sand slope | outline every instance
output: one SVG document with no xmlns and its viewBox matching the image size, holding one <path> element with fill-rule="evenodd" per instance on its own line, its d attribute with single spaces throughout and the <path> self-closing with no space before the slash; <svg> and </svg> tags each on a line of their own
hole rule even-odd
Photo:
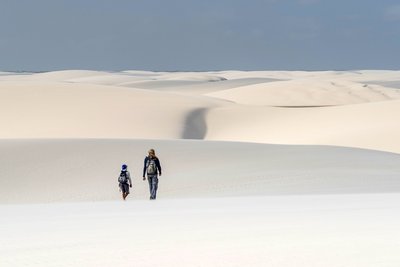
<svg viewBox="0 0 400 267">
<path fill-rule="evenodd" d="M 119 138 L 198 139 L 290 144 L 314 144 L 348 146 L 395 152 L 400 152 L 400 143 L 396 140 L 400 130 L 394 114 L 398 113 L 400 90 L 377 84 L 392 83 L 400 79 L 400 74 L 396 71 L 301 72 L 273 71 L 256 71 L 252 72 L 234 71 L 206 72 L 160 72 L 138 71 L 110 72 L 68 70 L 45 73 L 1 74 L 0 79 L 0 138 Z"/>
<path fill-rule="evenodd" d="M 400 192 L 400 181 L 397 176 L 400 171 L 400 156 L 396 154 L 347 148 L 316 146 L 290 146 L 221 142 L 197 141 L 117 140 L 4 140 L 0 142 L 0 177 L 0 203 L 28 203 L 112 200 L 119 199 L 117 180 L 122 163 L 128 164 L 134 178 L 133 199 L 148 199 L 147 183 L 142 181 L 143 160 L 149 148 L 155 147 L 162 162 L 164 174 L 160 179 L 160 198 L 171 198 L 239 196 L 303 194 L 378 193 Z"/>
<path fill-rule="evenodd" d="M 159 200 L 155 202 L 137 200 L 125 203 L 119 202 L 106 202 L 42 205 L 0 206 L 1 217 L 0 222 L 0 266 L 86 266 L 90 267 L 157 266 L 173 267 L 178 266 L 255 266 L 334 266 L 395 267 L 400 263 L 398 226 L 400 221 L 399 215 L 399 194 L 363 194 L 359 195 L 336 195 L 253 197 L 214 199 Z"/>
<path fill-rule="evenodd" d="M 214 109 L 207 114 L 207 131 L 206 140 L 213 140 L 252 141 L 252 142 L 286 144 L 319 144 L 366 148 L 371 149 L 396 152 L 400 152 L 400 143 L 398 139 L 400 128 L 395 115 L 400 113 L 400 100 L 389 101 L 332 107 L 297 108 L 251 107 L 238 107 Z"/>
<path fill-rule="evenodd" d="M 250 105 L 261 105 L 291 107 L 299 107 L 344 105 L 398 99 L 400 98 L 400 90 L 386 88 L 381 86 L 356 83 L 338 80 L 334 81 L 317 81 L 302 79 L 291 81 L 284 81 L 238 87 L 231 89 L 208 94 L 210 96 L 228 100 L 241 104 Z"/>
<path fill-rule="evenodd" d="M 400 71 L 239 71 L 179 72 L 67 70 L 43 73 L 0 73 L 0 266 L 167 266 L 301 266 L 347 266 L 396 267 L 400 265 L 399 251 L 400 195 L 400 125 L 397 121 L 400 104 L 398 86 L 400 79 Z M 155 148 L 163 166 L 157 201 L 149 201 L 148 182 L 141 179 L 144 156 L 149 148 Z M 127 163 L 133 176 L 133 190 L 126 202 L 122 201 L 117 182 L 120 166 Z"/>
<path fill-rule="evenodd" d="M 186 125 L 192 123 L 187 119 L 194 116 L 203 109 L 215 106 L 220 101 L 188 96 L 172 95 L 167 93 L 147 91 L 138 89 L 87 84 L 52 82 L 1 82 L 0 87 L 0 138 L 116 138 L 180 138 L 185 135 L 200 138 L 201 130 L 193 133 Z"/>
</svg>

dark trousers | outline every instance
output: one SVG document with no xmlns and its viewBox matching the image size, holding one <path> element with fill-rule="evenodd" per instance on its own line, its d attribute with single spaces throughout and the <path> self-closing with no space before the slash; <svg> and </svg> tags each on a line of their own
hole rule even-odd
<svg viewBox="0 0 400 267">
<path fill-rule="evenodd" d="M 124 193 L 128 194 L 130 193 L 129 190 L 129 184 L 125 183 L 119 183 L 119 186 L 123 194 Z"/>
<path fill-rule="evenodd" d="M 158 187 L 158 176 L 156 175 L 148 175 L 147 178 L 148 178 L 150 193 L 150 199 L 156 199 L 156 195 Z"/>
</svg>

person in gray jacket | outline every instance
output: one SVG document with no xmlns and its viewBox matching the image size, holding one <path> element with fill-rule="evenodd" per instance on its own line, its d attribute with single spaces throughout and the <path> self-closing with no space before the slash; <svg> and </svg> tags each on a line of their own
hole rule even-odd
<svg viewBox="0 0 400 267">
<path fill-rule="evenodd" d="M 133 187 L 132 186 L 132 183 L 129 171 L 127 169 L 128 165 L 124 164 L 123 163 L 120 175 L 118 178 L 119 186 L 121 193 L 122 191 L 122 196 L 123 200 L 126 200 L 126 198 L 129 194 L 129 188 Z"/>
<path fill-rule="evenodd" d="M 146 180 L 146 173 L 149 184 L 150 194 L 150 200 L 155 200 L 156 198 L 157 191 L 158 187 L 158 175 L 161 176 L 161 167 L 160 162 L 156 155 L 155 154 L 155 150 L 151 148 L 148 152 L 148 156 L 146 157 L 144 161 L 143 176 L 143 180 Z"/>
</svg>

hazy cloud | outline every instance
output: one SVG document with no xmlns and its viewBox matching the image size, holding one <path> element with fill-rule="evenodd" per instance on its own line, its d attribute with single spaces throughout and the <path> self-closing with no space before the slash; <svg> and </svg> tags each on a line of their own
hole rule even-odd
<svg viewBox="0 0 400 267">
<path fill-rule="evenodd" d="M 298 3 L 304 5 L 316 4 L 320 2 L 320 0 L 297 0 Z"/>
<path fill-rule="evenodd" d="M 385 15 L 386 20 L 396 21 L 400 21 L 400 5 L 393 5 L 395 6 L 391 6 L 387 8 L 386 8 L 384 16 Z"/>
<path fill-rule="evenodd" d="M 103 0 L 52 0 L 24 1 L 0 0 L 2 4 L 0 10 L 0 70 L 104 69 L 109 70 L 134 69 L 157 70 L 260 69 L 349 69 L 372 68 L 399 69 L 400 55 L 397 51 L 400 44 L 399 33 L 400 5 L 393 0 L 369 1 L 356 0 L 352 1 L 341 0 L 333 1 L 311 0 L 222 0 L 218 1 L 178 0 L 115 1 Z"/>
</svg>

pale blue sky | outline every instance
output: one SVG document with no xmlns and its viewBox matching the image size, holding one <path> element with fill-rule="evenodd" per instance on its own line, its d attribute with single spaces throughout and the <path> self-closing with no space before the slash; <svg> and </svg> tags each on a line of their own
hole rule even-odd
<svg viewBox="0 0 400 267">
<path fill-rule="evenodd" d="M 251 70 L 305 70 L 400 69 L 400 2 L 395 0 L 208 0 L 21 0 L 0 0 L 0 70 L 29 70 L 33 71 L 71 69 L 119 70 L 131 69 L 154 70 L 219 70 L 228 69 Z"/>
</svg>

